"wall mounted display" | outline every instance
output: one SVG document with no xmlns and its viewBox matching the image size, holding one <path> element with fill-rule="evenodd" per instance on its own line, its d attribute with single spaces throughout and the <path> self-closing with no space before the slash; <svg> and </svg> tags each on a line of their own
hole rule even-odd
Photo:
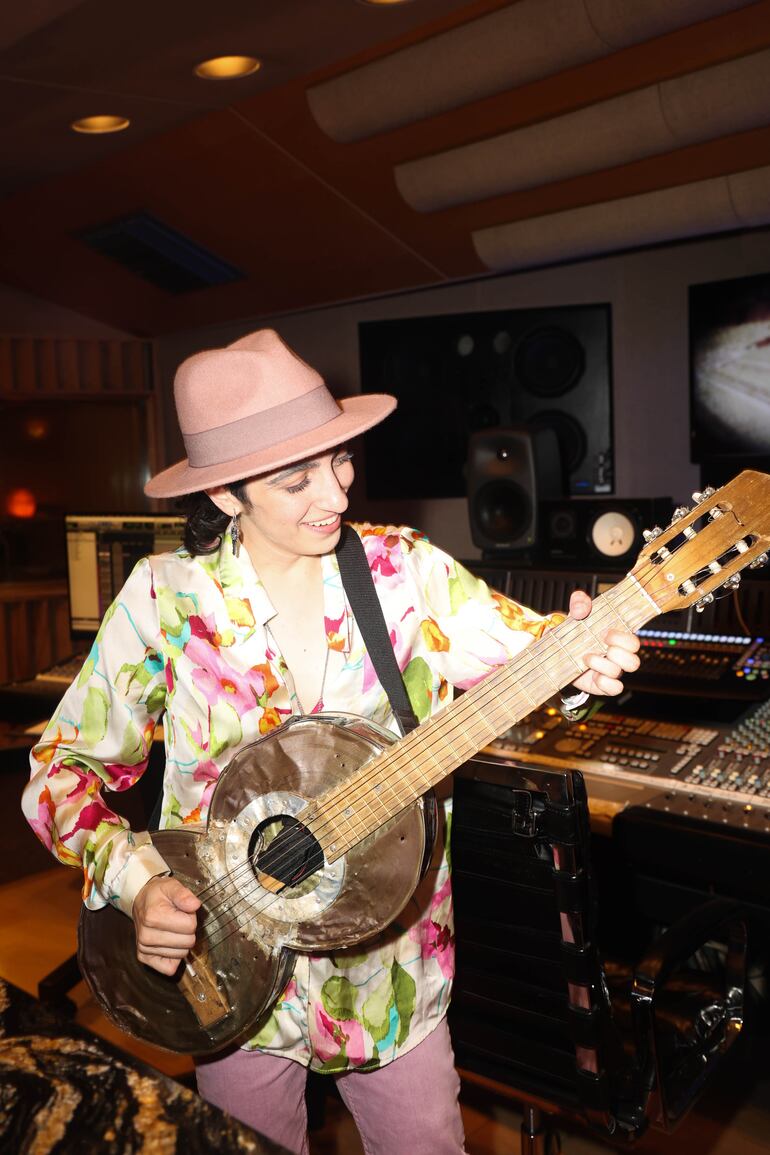
<svg viewBox="0 0 770 1155">
<path fill-rule="evenodd" d="M 770 459 L 770 277 L 769 273 L 760 275 L 693 285 L 689 289 L 691 428 L 692 461 L 706 465 L 723 463 L 735 472 L 750 463 L 766 467 Z"/>
</svg>

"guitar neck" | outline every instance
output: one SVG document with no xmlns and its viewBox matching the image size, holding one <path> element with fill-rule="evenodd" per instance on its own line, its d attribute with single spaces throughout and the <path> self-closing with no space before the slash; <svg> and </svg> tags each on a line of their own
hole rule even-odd
<svg viewBox="0 0 770 1155">
<path fill-rule="evenodd" d="M 303 820 L 319 841 L 328 861 L 332 862 L 424 794 L 475 753 L 545 702 L 586 670 L 585 654 L 605 652 L 608 645 L 602 640 L 608 629 L 619 628 L 635 631 L 661 611 L 632 574 L 617 585 L 594 601 L 590 618 L 580 621 L 568 618 L 454 702 L 359 769 L 353 776 L 317 799 Z"/>
</svg>

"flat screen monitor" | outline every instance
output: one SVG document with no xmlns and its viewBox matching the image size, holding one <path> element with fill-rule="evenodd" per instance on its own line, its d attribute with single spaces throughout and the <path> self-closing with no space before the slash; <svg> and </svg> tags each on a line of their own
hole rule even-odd
<svg viewBox="0 0 770 1155">
<path fill-rule="evenodd" d="M 689 289 L 691 419 L 692 460 L 701 464 L 732 461 L 736 468 L 770 459 L 770 278 L 769 274 L 692 285 Z"/>
<path fill-rule="evenodd" d="M 71 633 L 80 636 L 95 634 L 106 611 L 117 595 L 136 564 L 142 557 L 175 550 L 182 542 L 185 518 L 172 515 L 120 515 L 68 514 L 65 518 L 66 545 Z"/>
</svg>

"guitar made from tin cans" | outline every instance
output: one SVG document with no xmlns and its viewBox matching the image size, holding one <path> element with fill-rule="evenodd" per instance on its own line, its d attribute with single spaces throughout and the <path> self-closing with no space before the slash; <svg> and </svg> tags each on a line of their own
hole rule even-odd
<svg viewBox="0 0 770 1155">
<path fill-rule="evenodd" d="M 215 784 L 206 828 L 169 829 L 153 834 L 153 843 L 178 878 L 201 899 L 196 946 L 171 979 L 137 961 L 133 921 L 111 907 L 81 913 L 78 963 L 104 1013 L 122 1030 L 171 1051 L 205 1055 L 254 1036 L 291 976 L 297 952 L 328 953 L 373 937 L 397 918 L 416 888 L 432 843 L 431 806 L 423 799 L 438 782 L 586 670 L 584 655 L 606 650 L 603 635 L 613 626 L 635 631 L 660 613 L 708 603 L 718 588 L 736 589 L 742 568 L 764 564 L 770 544 L 770 476 L 746 470 L 722 488 L 695 495 L 695 508 L 680 507 L 667 528 L 651 530 L 632 570 L 615 586 L 595 600 L 588 620 L 566 619 L 453 703 L 401 739 L 360 717 L 332 714 L 295 718 L 237 753 Z"/>
</svg>

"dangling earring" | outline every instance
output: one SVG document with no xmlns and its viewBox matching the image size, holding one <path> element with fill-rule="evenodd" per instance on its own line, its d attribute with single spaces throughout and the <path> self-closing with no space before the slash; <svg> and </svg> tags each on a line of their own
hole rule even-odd
<svg viewBox="0 0 770 1155">
<path fill-rule="evenodd" d="M 233 555 L 238 558 L 240 547 L 239 514 L 233 513 L 229 527 Z"/>
</svg>

